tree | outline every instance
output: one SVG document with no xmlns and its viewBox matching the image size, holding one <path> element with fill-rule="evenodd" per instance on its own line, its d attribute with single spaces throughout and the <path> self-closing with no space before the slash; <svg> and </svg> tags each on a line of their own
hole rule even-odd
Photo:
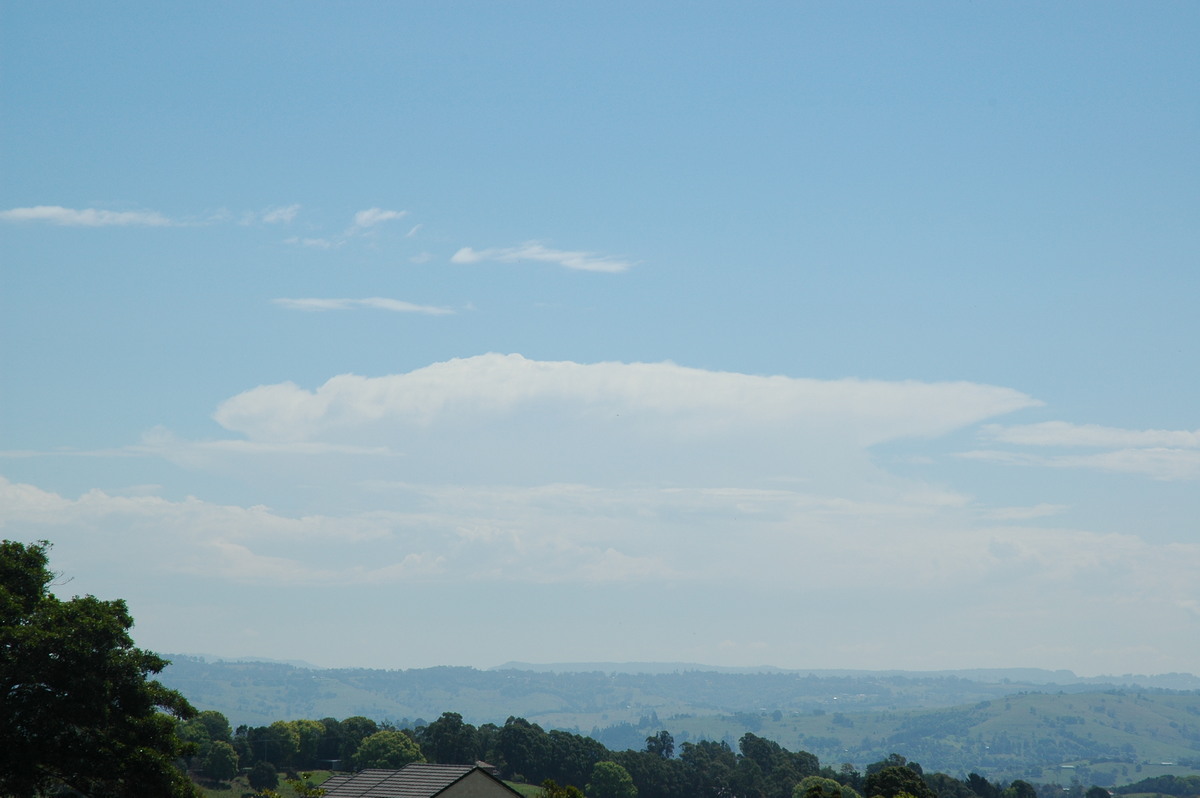
<svg viewBox="0 0 1200 798">
<path fill-rule="evenodd" d="M 906 766 L 888 766 L 867 776 L 865 783 L 865 793 L 868 798 L 895 798 L 900 795 L 909 795 L 915 798 L 936 798 L 935 793 L 930 789 L 916 772 Z"/>
<path fill-rule="evenodd" d="M 1003 793 L 1004 798 L 1038 798 L 1036 789 L 1033 785 L 1026 781 L 1018 779 L 1013 781 Z"/>
<path fill-rule="evenodd" d="M 861 798 L 857 792 L 833 779 L 819 776 L 807 776 L 795 785 L 792 794 L 794 798 Z"/>
<path fill-rule="evenodd" d="M 561 786 L 552 779 L 546 779 L 540 784 L 541 790 L 537 793 L 536 798 L 585 798 L 583 792 L 573 785 Z"/>
<path fill-rule="evenodd" d="M 374 720 L 361 716 L 352 716 L 342 721 L 339 729 L 342 738 L 337 757 L 345 764 L 351 763 L 363 739 L 376 733 L 380 730 L 378 725 Z"/>
<path fill-rule="evenodd" d="M 296 731 L 297 750 L 295 765 L 300 768 L 313 768 L 318 764 L 317 759 L 319 745 L 326 732 L 326 728 L 320 721 L 310 720 L 295 720 L 290 722 L 291 727 Z"/>
<path fill-rule="evenodd" d="M 464 722 L 460 714 L 452 712 L 444 712 L 439 719 L 431 723 L 420 731 L 419 741 L 422 751 L 430 761 L 445 764 L 471 764 L 476 760 L 477 742 L 477 734 L 474 726 Z"/>
<path fill-rule="evenodd" d="M 228 781 L 238 774 L 238 757 L 236 751 L 230 743 L 219 740 L 212 742 L 204 759 L 203 770 L 207 777 L 220 781 Z"/>
<path fill-rule="evenodd" d="M 616 762 L 608 761 L 602 761 L 596 763 L 592 771 L 591 778 L 585 789 L 588 798 L 636 798 L 638 792 L 628 771 Z"/>
<path fill-rule="evenodd" d="M 498 734 L 496 742 L 496 749 L 509 776 L 522 775 L 529 783 L 537 783 L 541 780 L 550 777 L 552 764 L 550 738 L 540 726 L 525 719 L 510 716 Z"/>
<path fill-rule="evenodd" d="M 286 721 L 276 721 L 262 729 L 260 757 L 274 763 L 278 767 L 289 769 L 294 765 L 300 749 L 300 734 L 294 723 Z"/>
<path fill-rule="evenodd" d="M 370 768 L 399 768 L 413 762 L 423 762 L 424 759 L 418 746 L 409 736 L 399 731 L 385 730 L 377 732 L 363 739 L 354 758 L 356 766 L 361 769 Z"/>
<path fill-rule="evenodd" d="M 673 756 L 674 748 L 674 740 L 671 734 L 666 730 L 662 730 L 655 735 L 646 738 L 646 752 L 664 759 L 669 759 Z"/>
<path fill-rule="evenodd" d="M 128 632 L 134 623 L 123 600 L 102 601 L 91 595 L 61 601 L 50 590 L 57 576 L 48 568 L 47 541 L 27 544 L 6 540 L 0 543 L 0 795 L 32 795 L 69 788 L 91 796 L 194 796 L 197 791 L 174 762 L 183 752 L 183 743 L 176 734 L 177 721 L 196 714 L 184 697 L 149 677 L 162 671 L 169 662 L 153 653 L 136 648 Z"/>
<path fill-rule="evenodd" d="M 277 769 L 274 764 L 266 761 L 259 761 L 250 771 L 247 778 L 250 786 L 255 790 L 261 792 L 273 789 L 278 786 L 279 780 Z"/>
</svg>

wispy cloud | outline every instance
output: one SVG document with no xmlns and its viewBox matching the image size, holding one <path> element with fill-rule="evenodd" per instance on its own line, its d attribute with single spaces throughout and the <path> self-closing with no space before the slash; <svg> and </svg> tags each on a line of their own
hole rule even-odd
<svg viewBox="0 0 1200 798">
<path fill-rule="evenodd" d="M 420 305 L 396 299 L 375 297 L 357 299 L 343 298 L 277 298 L 272 300 L 273 303 L 288 309 L 313 312 L 370 308 L 405 313 L 414 313 L 432 315 L 451 315 L 456 312 L 450 308 Z"/>
<path fill-rule="evenodd" d="M 633 263 L 628 260 L 585 251 L 573 251 L 552 249 L 536 241 L 531 241 L 515 247 L 478 250 L 469 247 L 460 248 L 451 258 L 451 263 L 462 264 L 470 264 L 488 261 L 507 263 L 530 261 L 550 263 L 569 269 L 585 271 L 612 273 L 624 272 L 632 267 Z"/>
<path fill-rule="evenodd" d="M 1187 481 L 1200 479 L 1200 451 L 1188 449 L 1149 447 L 1124 449 L 1083 455 L 1045 455 L 999 450 L 976 450 L 960 453 L 958 457 L 1010 465 L 1074 469 L 1079 468 L 1118 473 L 1137 474 L 1164 481 Z"/>
<path fill-rule="evenodd" d="M 92 227 L 119 226 L 169 226 L 173 224 L 171 220 L 159 213 L 151 211 L 115 211 L 91 208 L 75 209 L 58 206 L 33 206 L 0 211 L 0 220 L 17 223 L 45 223 L 63 226 Z"/>
<path fill-rule="evenodd" d="M 1160 480 L 1171 481 L 1200 479 L 1200 430 L 1132 429 L 1054 421 L 1025 425 L 1004 426 L 995 424 L 984 426 L 979 433 L 984 439 L 1013 446 L 1108 449 L 1108 451 L 1085 454 L 1045 454 L 1008 450 L 981 449 L 962 453 L 960 457 L 1011 465 L 1059 468 L 1079 468 L 1119 473 L 1138 474 Z"/>
<path fill-rule="evenodd" d="M 320 249 L 328 249 L 337 247 L 345 243 L 344 239 L 329 239 L 313 237 L 303 237 L 293 236 L 284 240 L 285 244 L 301 246 Z"/>
<path fill-rule="evenodd" d="M 371 235 L 374 228 L 383 223 L 401 219 L 408 215 L 408 211 L 391 210 L 374 207 L 356 212 L 350 225 L 340 234 L 323 237 L 304 237 L 294 236 L 287 239 L 283 243 L 321 249 L 329 249 L 339 247 L 345 244 L 351 239 L 360 235 Z M 296 212 L 291 209 L 299 209 L 298 205 L 276 210 L 280 217 L 271 221 L 290 221 Z M 291 216 L 285 216 L 289 211 Z M 267 221 L 265 216 L 263 222 Z"/>
<path fill-rule="evenodd" d="M 982 436 L 998 442 L 1020 445 L 1041 446 L 1115 448 L 1164 447 L 1181 448 L 1200 448 L 1200 430 L 1134 430 L 1095 425 L 1081 425 L 1058 421 L 1011 426 L 987 425 L 981 430 Z"/>
<path fill-rule="evenodd" d="M 354 216 L 353 229 L 363 230 L 377 225 L 384 222 L 401 219 L 408 215 L 407 211 L 388 210 L 374 207 L 359 211 Z"/>
<path fill-rule="evenodd" d="M 261 220 L 263 224 L 290 224 L 295 218 L 301 207 L 299 204 L 293 204 L 288 206 L 269 209 L 261 214 Z"/>
</svg>

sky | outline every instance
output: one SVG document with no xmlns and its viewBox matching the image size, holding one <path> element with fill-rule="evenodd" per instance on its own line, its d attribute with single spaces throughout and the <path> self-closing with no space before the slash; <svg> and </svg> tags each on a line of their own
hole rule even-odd
<svg viewBox="0 0 1200 798">
<path fill-rule="evenodd" d="M 1197 3 L 786 2 L 2 3 L 0 25 L 0 537 L 51 543 L 58 592 L 127 600 L 138 645 L 163 653 L 306 660 L 321 666 L 395 668 L 535 662 L 654 661 L 793 668 L 936 669 L 1016 666 L 1072 669 L 1080 675 L 1200 672 L 1200 21 Z"/>
</svg>

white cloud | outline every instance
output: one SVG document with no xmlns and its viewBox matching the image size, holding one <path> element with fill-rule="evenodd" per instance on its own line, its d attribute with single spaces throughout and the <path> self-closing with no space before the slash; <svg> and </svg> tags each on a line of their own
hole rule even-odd
<svg viewBox="0 0 1200 798">
<path fill-rule="evenodd" d="M 451 258 L 451 263 L 462 264 L 470 264 L 488 261 L 511 263 L 522 261 L 533 261 L 550 263 L 570 269 L 588 271 L 614 273 L 626 271 L 634 264 L 627 260 L 584 251 L 571 251 L 551 249 L 536 241 L 530 241 L 516 247 L 478 250 L 468 247 L 461 248 Z"/>
<path fill-rule="evenodd" d="M 1200 480 L 1200 451 L 1188 449 L 1153 448 L 1126 449 L 1083 455 L 1042 455 L 999 450 L 975 450 L 962 453 L 958 457 L 1011 465 L 1075 469 L 1087 469 L 1118 473 L 1137 474 L 1164 481 Z"/>
<path fill-rule="evenodd" d="M 261 221 L 265 224 L 290 224 L 295 218 L 299 211 L 301 206 L 298 204 L 293 204 L 288 206 L 272 208 L 264 212 L 261 217 Z"/>
<path fill-rule="evenodd" d="M 375 207 L 364 210 L 355 213 L 353 227 L 359 229 L 366 229 L 387 221 L 398 220 L 407 216 L 408 212 L 404 211 L 387 210 Z"/>
<path fill-rule="evenodd" d="M 430 315 L 451 315 L 456 311 L 443 307 L 420 305 L 396 299 L 375 297 L 358 299 L 338 298 L 274 298 L 272 302 L 288 309 L 306 311 L 319 311 L 344 310 L 358 308 L 371 308 L 404 313 L 414 313 Z"/>
<path fill-rule="evenodd" d="M 84 209 L 73 209 L 60 206 L 37 206 L 0 211 L 0 220 L 11 222 L 43 222 L 63 226 L 101 227 L 106 226 L 170 226 L 172 221 L 159 213 L 151 211 L 114 211 L 90 208 Z"/>
<path fill-rule="evenodd" d="M 223 426 L 255 440 L 316 440 L 401 437 L 431 425 L 487 425 L 504 436 L 504 420 L 563 445 L 592 435 L 634 443 L 648 435 L 657 440 L 706 441 L 750 435 L 778 441 L 780 449 L 797 440 L 840 440 L 855 449 L 898 438 L 932 436 L 1039 403 L 1012 389 L 969 383 L 890 382 L 852 379 L 820 380 L 707 371 L 665 363 L 580 363 L 535 361 L 516 355 L 489 354 L 439 363 L 407 373 L 373 378 L 350 375 L 334 377 L 312 392 L 290 383 L 262 386 L 223 401 L 213 417 Z M 536 433 L 539 425 L 553 434 Z"/>
<path fill-rule="evenodd" d="M 1058 421 L 1011 426 L 987 425 L 981 431 L 984 436 L 998 442 L 1020 445 L 1078 447 L 1123 448 L 1156 447 L 1183 448 L 1200 448 L 1200 430 L 1134 430 L 1094 425 L 1081 425 Z"/>
<path fill-rule="evenodd" d="M 343 245 L 344 240 L 338 239 L 310 238 L 303 238 L 294 236 L 284 240 L 284 244 L 297 245 L 313 248 L 324 249 L 334 248 Z"/>
</svg>

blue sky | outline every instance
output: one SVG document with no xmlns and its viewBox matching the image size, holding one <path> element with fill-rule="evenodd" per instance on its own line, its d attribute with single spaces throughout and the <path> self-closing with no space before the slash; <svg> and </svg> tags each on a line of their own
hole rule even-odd
<svg viewBox="0 0 1200 798">
<path fill-rule="evenodd" d="M 660 3 L 18 4 L 0 4 L 0 375 L 0 532 L 9 539 L 50 539 L 66 590 L 129 600 L 139 643 L 151 649 L 395 668 L 528 662 L 653 660 L 792 667 L 929 668 L 1036 666 L 1099 673 L 1195 671 L 1200 654 L 1200 146 L 1200 9 L 1189 3 Z"/>
</svg>

